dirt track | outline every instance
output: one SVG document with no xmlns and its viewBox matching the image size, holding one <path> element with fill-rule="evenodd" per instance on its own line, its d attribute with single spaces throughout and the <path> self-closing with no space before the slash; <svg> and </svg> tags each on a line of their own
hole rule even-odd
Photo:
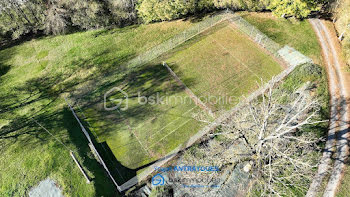
<svg viewBox="0 0 350 197">
<path fill-rule="evenodd" d="M 329 90 L 331 98 L 330 103 L 331 110 L 330 115 L 330 122 L 328 136 L 324 152 L 322 156 L 318 170 L 311 184 L 308 192 L 306 196 L 317 196 L 323 191 L 318 191 L 321 187 L 321 183 L 329 172 L 331 172 L 327 185 L 323 193 L 323 197 L 335 196 L 337 189 L 340 185 L 343 174 L 348 153 L 348 140 L 349 118 L 350 110 L 348 102 L 349 88 L 349 75 L 345 70 L 344 72 L 345 65 L 339 55 L 338 52 L 339 45 L 336 39 L 335 33 L 326 28 L 325 22 L 318 19 L 310 19 L 311 24 L 318 37 L 322 49 L 323 57 L 328 74 L 329 84 Z M 332 162 L 332 155 L 335 160 L 336 161 Z"/>
</svg>

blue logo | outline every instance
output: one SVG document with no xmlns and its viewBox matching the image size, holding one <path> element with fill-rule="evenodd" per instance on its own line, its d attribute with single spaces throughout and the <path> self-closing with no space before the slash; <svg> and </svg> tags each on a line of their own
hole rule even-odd
<svg viewBox="0 0 350 197">
<path fill-rule="evenodd" d="M 164 177 L 160 174 L 156 174 L 156 175 L 152 177 L 152 185 L 157 186 L 161 186 L 165 184 L 165 182 Z"/>
</svg>

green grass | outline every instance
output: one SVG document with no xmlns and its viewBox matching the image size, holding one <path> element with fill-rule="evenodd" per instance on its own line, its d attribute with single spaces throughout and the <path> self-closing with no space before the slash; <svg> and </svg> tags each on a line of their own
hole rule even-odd
<svg viewBox="0 0 350 197">
<path fill-rule="evenodd" d="M 321 48 L 318 42 L 317 37 L 312 28 L 310 24 L 307 20 L 299 21 L 291 18 L 287 19 L 278 18 L 269 13 L 240 12 L 241 16 L 245 19 L 250 23 L 258 28 L 262 32 L 270 38 L 276 42 L 282 45 L 288 45 L 294 48 L 302 53 L 307 56 L 313 59 L 316 64 L 322 65 L 322 57 Z"/>
<path fill-rule="evenodd" d="M 284 81 L 281 86 L 284 91 L 293 92 L 293 90 L 300 87 L 307 82 L 311 82 L 313 84 L 313 89 L 311 95 L 315 97 L 318 101 L 320 105 L 320 109 L 318 115 L 313 119 L 316 121 L 329 120 L 329 97 L 327 76 L 326 72 L 324 68 L 314 64 L 298 66 Z M 328 122 L 311 125 L 307 125 L 300 129 L 301 132 L 310 132 L 315 133 L 317 137 L 322 138 L 326 138 L 328 131 Z M 301 190 L 298 188 L 291 188 L 295 196 L 302 196 L 306 194 L 308 188 L 304 188 Z M 322 157 L 321 151 L 314 151 L 315 156 L 313 159 Z M 322 149 L 324 146 L 324 141 L 318 144 Z M 317 170 L 316 166 L 313 170 L 315 174 Z M 311 182 L 308 183 L 311 184 Z"/>
<path fill-rule="evenodd" d="M 0 173 L 0 196 L 24 196 L 28 189 L 47 177 L 52 177 L 63 190 L 66 196 L 115 196 L 116 190 L 90 151 L 85 138 L 63 99 L 64 96 L 69 96 L 80 117 L 87 117 L 82 121 L 96 139 L 96 145 L 120 184 L 140 172 L 147 165 L 183 143 L 204 125 L 195 120 L 189 112 L 202 112 L 191 101 L 183 90 L 160 64 L 161 60 L 169 60 L 172 66 L 186 84 L 201 96 L 212 95 L 219 96 L 226 95 L 238 97 L 251 91 L 256 87 L 255 81 L 261 77 L 265 80 L 281 70 L 278 64 L 246 38 L 227 26 L 219 26 L 193 39 L 147 65 L 130 70 L 126 69 L 125 63 L 137 55 L 177 34 L 190 26 L 192 22 L 188 20 L 159 23 L 148 25 L 133 26 L 119 29 L 82 32 L 62 36 L 39 38 L 0 51 L 0 148 L 0 169 L 6 169 L 6 173 Z M 113 87 L 119 87 L 129 94 L 129 108 L 125 111 L 104 111 L 103 106 L 103 94 Z M 63 146 L 30 119 L 35 118 L 56 137 L 64 142 L 67 147 L 75 152 L 83 167 L 94 181 L 88 185 Z M 171 100 L 165 105 L 138 105 L 137 96 L 139 90 L 143 96 L 153 96 L 158 92 L 165 98 L 181 98 L 187 100 L 186 104 L 181 104 L 177 101 Z M 218 88 L 202 95 L 199 90 L 213 87 Z M 218 84 L 229 77 L 233 78 L 225 85 Z M 114 93 L 112 98 L 121 98 L 122 94 Z M 218 109 L 227 109 L 231 106 L 214 106 Z M 188 55 L 201 57 L 192 59 Z M 227 46 L 226 51 L 219 45 Z M 78 110 L 77 102 L 82 110 Z M 238 61 L 245 62 L 245 66 Z"/>
<path fill-rule="evenodd" d="M 347 165 L 345 170 L 343 180 L 341 182 L 341 186 L 339 188 L 338 192 L 336 196 L 339 197 L 345 197 L 349 196 L 350 180 L 350 169 L 349 167 L 350 163 L 348 162 L 345 164 Z"/>
<path fill-rule="evenodd" d="M 0 51 L 0 148 L 0 196 L 25 196 L 29 188 L 36 185 L 47 177 L 53 178 L 63 190 L 65 196 L 116 196 L 116 190 L 100 166 L 91 154 L 85 138 L 64 101 L 62 96 L 79 90 L 87 84 L 102 80 L 108 74 L 121 68 L 122 63 L 153 46 L 166 40 L 192 25 L 190 21 L 174 21 L 147 25 L 133 26 L 119 29 L 82 32 L 62 36 L 39 38 Z M 30 116 L 36 119 L 56 137 L 63 141 L 68 148 L 76 152 L 76 156 L 93 181 L 90 185 L 86 183 L 84 178 L 64 147 L 29 118 Z"/>
<path fill-rule="evenodd" d="M 106 111 L 101 105 L 102 101 L 97 102 L 90 106 L 91 98 L 100 97 L 93 94 L 81 99 L 82 103 L 86 102 L 88 104 L 82 107 L 93 132 L 100 143 L 105 141 L 118 161 L 124 166 L 130 169 L 135 169 L 147 164 L 163 156 L 187 140 L 190 136 L 198 131 L 200 127 L 199 123 L 191 117 L 191 114 L 200 110 L 185 93 L 168 72 L 161 64 L 149 64 L 125 76 L 124 78 L 132 78 L 132 80 L 119 79 L 116 81 L 123 81 L 123 83 L 114 83 L 107 85 L 101 93 L 108 91 L 109 88 L 116 87 L 125 87 L 121 89 L 129 95 L 127 110 L 113 111 Z M 159 104 L 153 103 L 150 99 L 156 99 L 157 97 L 161 99 Z M 114 99 L 118 97 L 122 97 L 121 93 L 116 92 L 116 94 L 112 94 Z M 149 101 L 147 104 L 143 105 L 146 97 Z M 185 103 L 181 103 L 181 99 L 189 101 Z M 108 102 L 108 106 L 112 106 L 113 102 Z M 139 95 L 141 95 L 143 100 L 139 100 Z M 126 100 L 123 104 L 126 106 Z"/>
<path fill-rule="evenodd" d="M 117 76 L 106 85 L 80 98 L 83 112 L 91 126 L 92 132 L 100 143 L 105 142 L 116 159 L 116 161 L 111 161 L 123 167 L 120 179 L 126 180 L 139 173 L 143 166 L 160 158 L 175 148 L 181 145 L 200 129 L 203 125 L 192 117 L 192 113 L 204 113 L 189 97 L 169 73 L 161 64 L 162 60 L 166 60 L 173 67 L 175 71 L 180 73 L 180 78 L 199 96 L 213 96 L 218 97 L 231 96 L 237 99 L 251 91 L 257 86 L 256 81 L 262 79 L 267 80 L 282 70 L 281 66 L 249 40 L 234 30 L 227 23 L 223 23 L 192 39 L 152 62 L 129 73 Z M 119 87 L 128 94 L 128 109 L 124 111 L 116 111 L 106 112 L 101 104 L 102 94 L 114 87 Z M 157 97 L 157 93 L 167 102 L 159 105 L 140 105 L 138 101 L 139 95 L 149 97 Z M 222 110 L 227 110 L 237 102 L 215 106 Z M 121 99 L 124 95 L 117 92 L 112 97 Z M 216 91 L 207 91 L 208 88 L 212 89 L 217 87 Z M 243 56 L 248 50 L 250 55 Z M 214 39 L 217 44 L 212 44 Z M 227 46 L 227 51 L 222 48 Z M 124 108 L 127 102 L 123 102 Z M 221 84 L 225 81 L 225 85 Z"/>
<path fill-rule="evenodd" d="M 315 84 L 314 91 L 311 93 L 317 98 L 320 105 L 320 109 L 319 113 L 318 120 L 329 120 L 329 99 L 330 99 L 328 90 L 327 75 L 325 70 L 323 67 L 316 65 L 312 64 L 310 65 L 306 65 L 297 67 L 282 83 L 282 89 L 291 93 L 296 89 L 300 87 L 307 82 L 311 82 Z M 328 123 L 321 123 L 307 127 L 303 127 L 304 131 L 310 132 L 314 132 L 319 136 L 317 137 L 322 137 L 327 136 L 328 130 Z"/>
<path fill-rule="evenodd" d="M 257 88 L 257 82 L 261 84 L 261 79 L 266 82 L 284 69 L 270 56 L 266 53 L 246 36 L 242 34 L 229 23 L 224 23 L 216 27 L 210 34 L 203 35 L 199 41 L 183 50 L 177 52 L 170 58 L 167 61 L 184 81 L 190 89 L 208 105 L 216 110 L 227 110 L 234 106 L 242 95 L 246 95 L 250 92 Z M 232 98 L 230 102 L 224 102 L 226 98 Z"/>
</svg>

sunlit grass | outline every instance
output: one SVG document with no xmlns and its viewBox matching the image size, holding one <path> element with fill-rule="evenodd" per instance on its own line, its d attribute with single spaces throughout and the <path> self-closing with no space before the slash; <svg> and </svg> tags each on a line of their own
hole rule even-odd
<svg viewBox="0 0 350 197">
<path fill-rule="evenodd" d="M 119 29 L 88 31 L 53 37 L 45 37 L 32 40 L 0 51 L 0 110 L 0 170 L 0 196 L 25 196 L 29 189 L 47 177 L 53 178 L 58 184 L 66 196 L 115 196 L 117 191 L 91 153 L 86 140 L 63 99 L 62 94 L 69 94 L 86 81 L 93 80 L 97 81 L 103 79 L 105 74 L 114 71 L 124 62 L 132 58 L 138 54 L 166 40 L 189 27 L 192 22 L 175 21 L 128 27 Z M 76 152 L 76 156 L 88 174 L 94 181 L 87 185 L 84 178 L 69 155 L 69 151 L 30 119 L 31 116 L 38 121 L 59 139 L 70 149 Z"/>
</svg>

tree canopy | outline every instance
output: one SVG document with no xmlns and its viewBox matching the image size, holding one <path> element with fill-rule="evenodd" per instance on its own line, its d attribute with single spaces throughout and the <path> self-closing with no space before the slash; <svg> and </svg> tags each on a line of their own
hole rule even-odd
<svg viewBox="0 0 350 197">
<path fill-rule="evenodd" d="M 295 16 L 298 18 L 305 18 L 313 11 L 319 10 L 324 3 L 323 0 L 0 0 L 0 37 L 17 39 L 26 34 L 31 33 L 35 33 L 58 34 L 63 33 L 73 28 L 84 30 L 104 27 L 114 25 L 119 26 L 123 26 L 138 22 L 151 22 L 177 19 L 188 15 L 193 14 L 220 9 L 247 10 L 252 11 L 265 10 L 270 9 L 276 16 Z"/>
<path fill-rule="evenodd" d="M 308 16 L 312 11 L 318 11 L 321 9 L 322 1 L 312 0 L 271 0 L 271 2 L 269 2 L 269 4 L 268 8 L 272 10 L 275 15 L 280 16 L 285 15 L 290 16 L 294 16 L 298 18 L 304 18 Z"/>
</svg>

